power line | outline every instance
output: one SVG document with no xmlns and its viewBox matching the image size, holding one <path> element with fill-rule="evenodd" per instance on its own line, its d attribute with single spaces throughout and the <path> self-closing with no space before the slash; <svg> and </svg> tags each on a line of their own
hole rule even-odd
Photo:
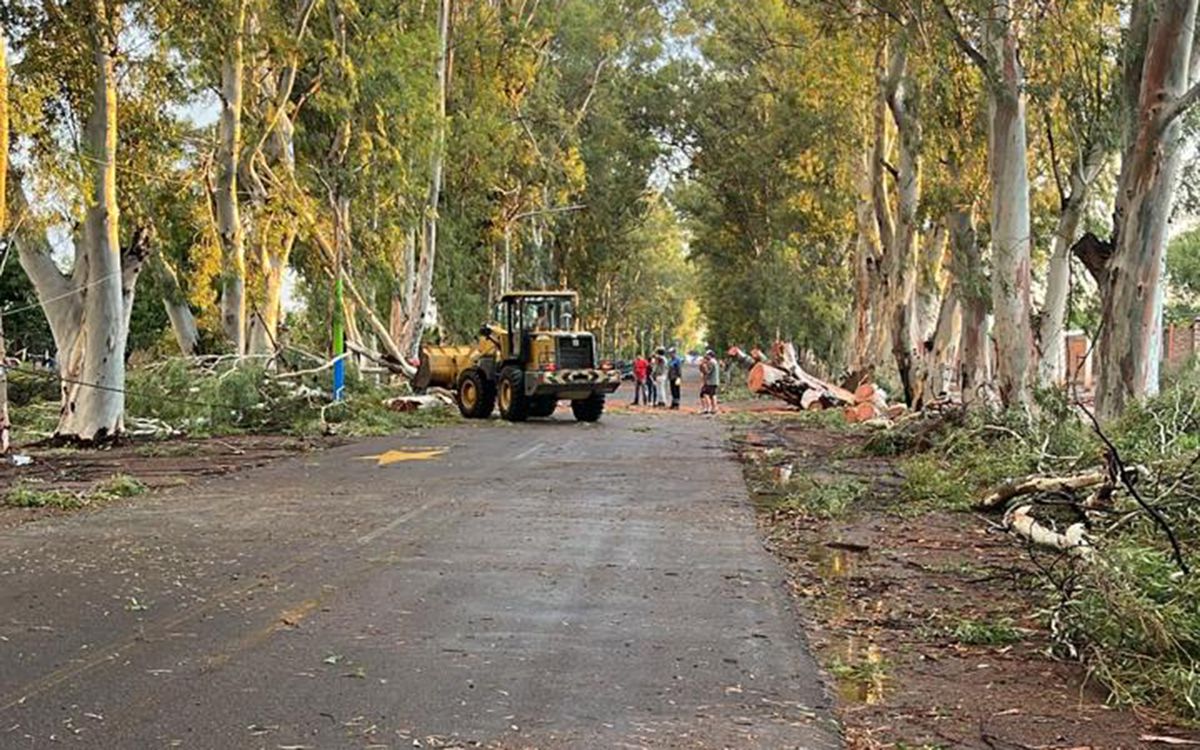
<svg viewBox="0 0 1200 750">
<path fill-rule="evenodd" d="M 116 271 L 106 276 L 96 279 L 78 287 L 74 287 L 69 291 L 51 298 L 44 300 L 39 300 L 39 302 L 14 309 L 0 309 L 0 317 L 13 315 L 42 307 L 75 295 L 91 287 L 121 275 L 122 271 Z"/>
</svg>

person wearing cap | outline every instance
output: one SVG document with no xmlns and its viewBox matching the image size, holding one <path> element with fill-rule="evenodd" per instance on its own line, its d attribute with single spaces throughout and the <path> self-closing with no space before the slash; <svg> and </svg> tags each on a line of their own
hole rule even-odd
<svg viewBox="0 0 1200 750">
<path fill-rule="evenodd" d="M 670 408 L 676 410 L 680 408 L 683 359 L 678 354 L 675 347 L 671 347 L 668 351 L 668 371 L 667 375 L 671 394 L 671 401 Z"/>
<path fill-rule="evenodd" d="M 701 409 L 701 414 L 717 414 L 717 394 L 720 381 L 720 368 L 713 349 L 708 349 L 700 364 L 700 371 L 702 375 L 702 384 L 700 393 Z"/>
</svg>

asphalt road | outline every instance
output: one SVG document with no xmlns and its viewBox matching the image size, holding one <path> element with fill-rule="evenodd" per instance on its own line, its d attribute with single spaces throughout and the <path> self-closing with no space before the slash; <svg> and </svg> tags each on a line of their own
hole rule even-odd
<svg viewBox="0 0 1200 750">
<path fill-rule="evenodd" d="M 838 748 L 820 683 L 774 560 L 761 547 L 738 467 L 727 451 L 721 423 L 695 415 L 609 414 L 599 425 L 578 425 L 561 412 L 553 422 L 471 424 L 355 444 L 178 489 L 119 508 L 37 523 L 0 533 L 0 748 L 279 748 L 442 747 L 555 748 Z"/>
</svg>

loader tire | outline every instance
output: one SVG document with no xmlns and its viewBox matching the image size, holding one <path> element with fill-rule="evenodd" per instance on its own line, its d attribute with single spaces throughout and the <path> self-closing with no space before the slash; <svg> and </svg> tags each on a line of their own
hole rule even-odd
<svg viewBox="0 0 1200 750">
<path fill-rule="evenodd" d="M 572 411 L 577 421 L 584 422 L 595 422 L 599 420 L 603 412 L 605 404 L 605 396 L 602 394 L 595 394 L 585 399 L 573 400 L 571 403 Z"/>
<path fill-rule="evenodd" d="M 494 384 L 485 379 L 482 373 L 477 369 L 472 368 L 463 372 L 459 379 L 457 399 L 461 414 L 467 419 L 484 419 L 490 416 L 494 408 L 496 399 L 496 390 Z"/>
<path fill-rule="evenodd" d="M 524 389 L 524 375 L 522 369 L 515 367 L 506 367 L 500 374 L 498 389 L 498 399 L 501 416 L 506 420 L 512 422 L 525 422 L 529 415 L 529 401 Z"/>
<path fill-rule="evenodd" d="M 528 409 L 528 416 L 542 418 L 552 416 L 557 408 L 557 399 L 551 395 L 547 397 L 538 397 L 531 400 Z"/>
</svg>

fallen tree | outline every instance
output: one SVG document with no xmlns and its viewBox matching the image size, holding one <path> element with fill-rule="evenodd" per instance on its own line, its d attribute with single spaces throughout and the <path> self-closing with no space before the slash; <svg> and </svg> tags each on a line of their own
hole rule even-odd
<svg viewBox="0 0 1200 750">
<path fill-rule="evenodd" d="M 889 409 L 884 391 L 870 383 L 864 382 L 861 376 L 856 379 L 856 390 L 852 391 L 821 379 L 806 371 L 799 363 L 794 346 L 786 342 L 776 342 L 769 357 L 756 347 L 748 353 L 737 347 L 731 348 L 728 354 L 735 362 L 748 369 L 747 386 L 751 392 L 774 397 L 803 410 L 841 409 L 849 422 L 863 422 L 887 416 L 895 416 L 895 408 Z"/>
</svg>

